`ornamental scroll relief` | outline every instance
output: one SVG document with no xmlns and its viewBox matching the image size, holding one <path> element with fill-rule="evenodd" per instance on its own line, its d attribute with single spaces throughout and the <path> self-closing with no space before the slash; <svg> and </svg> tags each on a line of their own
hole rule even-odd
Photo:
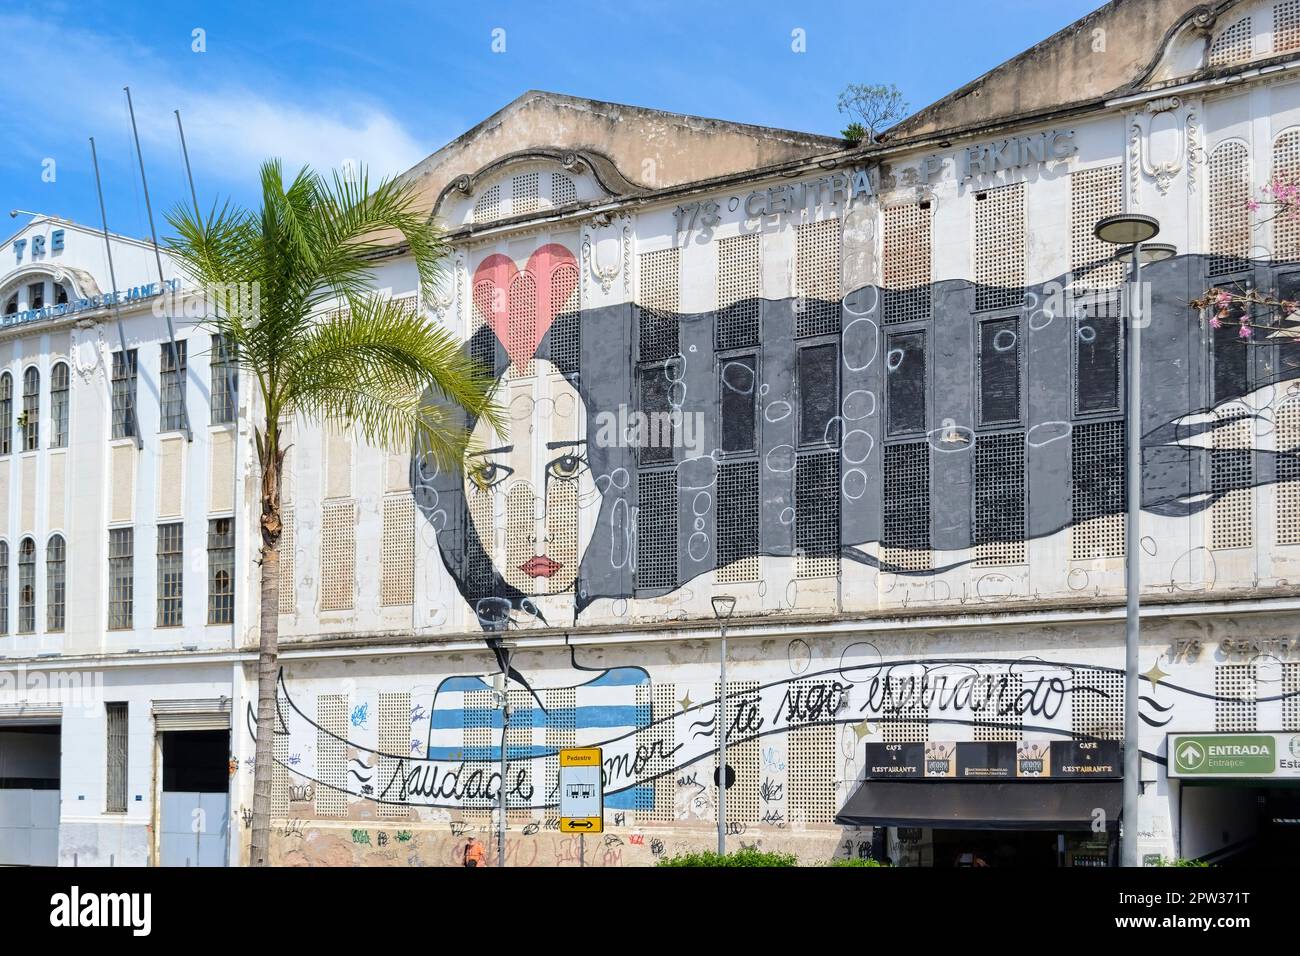
<svg viewBox="0 0 1300 956">
<path fill-rule="evenodd" d="M 1161 196 L 1167 194 L 1173 182 L 1185 168 L 1188 173 L 1188 192 L 1195 190 L 1195 145 L 1197 141 L 1196 116 L 1190 107 L 1180 116 L 1183 105 L 1182 98 L 1171 96 L 1156 99 L 1147 103 L 1134 115 L 1130 129 L 1129 147 L 1130 167 L 1130 205 L 1139 205 L 1139 180 L 1143 177 L 1154 182 Z"/>
</svg>

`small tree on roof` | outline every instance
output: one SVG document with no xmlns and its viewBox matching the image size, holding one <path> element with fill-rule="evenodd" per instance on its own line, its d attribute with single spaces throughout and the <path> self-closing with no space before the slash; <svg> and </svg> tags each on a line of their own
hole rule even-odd
<svg viewBox="0 0 1300 956">
<path fill-rule="evenodd" d="M 839 94 L 837 106 L 839 112 L 849 115 L 853 120 L 842 133 L 845 139 L 855 144 L 862 142 L 873 143 L 882 129 L 905 116 L 908 109 L 908 103 L 894 84 L 884 85 L 849 84 Z"/>
</svg>

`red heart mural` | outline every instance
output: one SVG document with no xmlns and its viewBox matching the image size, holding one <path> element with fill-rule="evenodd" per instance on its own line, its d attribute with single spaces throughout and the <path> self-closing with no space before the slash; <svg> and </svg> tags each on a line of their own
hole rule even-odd
<svg viewBox="0 0 1300 956">
<path fill-rule="evenodd" d="M 574 255 L 564 245 L 553 243 L 539 247 L 531 254 L 523 272 L 519 271 L 511 257 L 498 253 L 487 256 L 474 272 L 473 301 L 475 308 L 492 330 L 505 349 L 513 366 L 523 369 L 530 363 L 541 340 L 549 329 L 556 315 L 568 302 L 577 287 L 578 273 Z"/>
</svg>

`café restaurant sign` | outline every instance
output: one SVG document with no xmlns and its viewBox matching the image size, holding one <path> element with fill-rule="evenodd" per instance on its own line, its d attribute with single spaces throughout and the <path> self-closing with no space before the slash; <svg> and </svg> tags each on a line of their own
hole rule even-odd
<svg viewBox="0 0 1300 956">
<path fill-rule="evenodd" d="M 1284 733 L 1254 734 L 1171 734 L 1168 738 L 1168 776 L 1175 778 L 1300 778 L 1300 733 Z"/>
<path fill-rule="evenodd" d="M 1043 740 L 1023 740 L 1016 742 L 968 742 L 930 741 L 923 743 L 870 743 L 866 745 L 866 780 L 947 780 L 951 781 L 1101 779 L 1119 778 L 1122 773 L 1119 741 Z"/>
</svg>

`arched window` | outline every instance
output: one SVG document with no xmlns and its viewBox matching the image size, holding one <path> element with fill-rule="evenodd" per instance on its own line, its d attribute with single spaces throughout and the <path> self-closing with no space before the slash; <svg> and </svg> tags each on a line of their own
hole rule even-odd
<svg viewBox="0 0 1300 956">
<path fill-rule="evenodd" d="M 52 421 L 51 448 L 64 448 L 68 446 L 69 406 L 69 368 L 66 362 L 59 362 L 51 369 L 51 413 Z"/>
<path fill-rule="evenodd" d="M 26 537 L 20 542 L 19 561 L 19 610 L 18 633 L 33 633 L 35 629 L 35 543 L 31 537 Z"/>
<path fill-rule="evenodd" d="M 23 407 L 21 421 L 23 428 L 23 451 L 33 451 L 39 448 L 39 398 L 40 374 L 36 366 L 31 366 L 24 372 Z"/>
<path fill-rule="evenodd" d="M 4 315 L 10 315 L 18 313 L 18 293 L 14 292 L 5 303 L 4 308 Z"/>
<path fill-rule="evenodd" d="M 0 634 L 8 634 L 9 628 L 9 547 L 6 541 L 0 541 Z"/>
<path fill-rule="evenodd" d="M 6 371 L 0 375 L 0 455 L 7 455 L 11 453 L 13 424 L 13 390 L 12 375 Z"/>
<path fill-rule="evenodd" d="M 64 537 L 56 533 L 49 540 L 47 546 L 47 571 L 46 576 L 47 598 L 47 631 L 52 633 L 64 631 L 65 615 L 66 554 Z"/>
<path fill-rule="evenodd" d="M 69 301 L 69 292 L 67 286 L 60 284 L 54 285 L 55 305 L 66 305 Z"/>
</svg>

